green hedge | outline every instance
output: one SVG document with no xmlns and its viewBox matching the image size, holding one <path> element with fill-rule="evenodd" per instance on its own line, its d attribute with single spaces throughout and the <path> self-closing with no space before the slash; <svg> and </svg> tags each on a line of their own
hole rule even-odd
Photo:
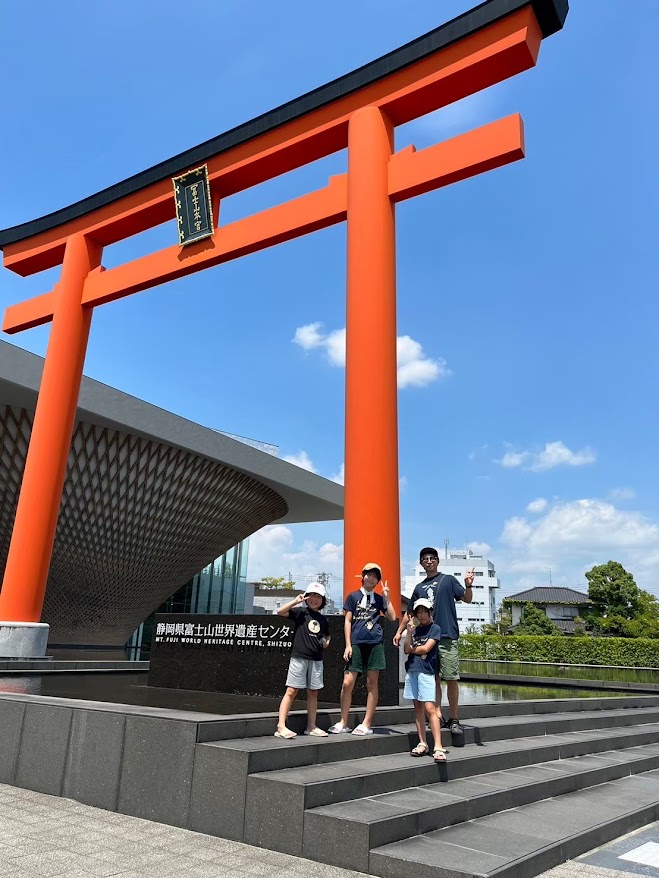
<svg viewBox="0 0 659 878">
<path fill-rule="evenodd" d="M 540 636 L 489 635 L 465 634 L 460 637 L 460 658 L 591 665 L 615 665 L 635 667 L 659 667 L 659 643 L 658 639 L 638 638 Z"/>
</svg>

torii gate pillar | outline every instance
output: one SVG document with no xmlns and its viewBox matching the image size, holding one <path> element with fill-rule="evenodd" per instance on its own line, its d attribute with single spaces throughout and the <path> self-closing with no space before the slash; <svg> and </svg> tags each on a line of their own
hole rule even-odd
<svg viewBox="0 0 659 878">
<path fill-rule="evenodd" d="M 393 151 L 393 125 L 378 107 L 368 106 L 356 111 L 349 120 L 348 143 L 346 362 L 345 495 L 344 593 L 358 587 L 353 578 L 368 561 L 380 563 L 391 590 L 391 599 L 398 610 L 400 603 L 400 579 L 396 323 L 395 209 L 388 192 L 389 161 Z"/>
</svg>

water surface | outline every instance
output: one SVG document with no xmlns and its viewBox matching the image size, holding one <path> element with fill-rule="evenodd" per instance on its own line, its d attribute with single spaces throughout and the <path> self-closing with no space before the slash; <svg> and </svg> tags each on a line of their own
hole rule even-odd
<svg viewBox="0 0 659 878">
<path fill-rule="evenodd" d="M 659 684 L 659 669 L 645 668 L 641 669 L 633 668 L 578 665 L 542 664 L 460 659 L 460 665 L 463 672 L 484 673 L 505 675 L 545 677 L 552 677 L 564 679 L 582 679 L 615 682 L 644 683 L 654 683 Z M 659 652 L 659 640 L 657 646 Z"/>
</svg>

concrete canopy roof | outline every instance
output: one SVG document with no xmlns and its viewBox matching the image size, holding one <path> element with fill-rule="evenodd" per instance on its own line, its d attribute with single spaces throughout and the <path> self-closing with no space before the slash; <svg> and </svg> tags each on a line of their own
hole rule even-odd
<svg viewBox="0 0 659 878">
<path fill-rule="evenodd" d="M 272 455 L 89 378 L 83 377 L 79 400 L 77 420 L 135 434 L 203 456 L 257 479 L 280 495 L 286 502 L 288 510 L 276 523 L 296 523 L 343 519 L 343 486 L 280 459 Z M 0 341 L 0 404 L 8 404 L 34 411 L 44 359 L 4 341 Z"/>
<path fill-rule="evenodd" d="M 91 380 L 83 379 L 50 563 L 42 620 L 50 625 L 50 644 L 120 647 L 148 615 L 204 567 L 263 526 L 278 522 L 301 522 L 343 518 L 343 487 L 273 456 Z M 0 580 L 4 572 L 28 448 L 43 359 L 0 341 L 0 522 Z"/>
</svg>

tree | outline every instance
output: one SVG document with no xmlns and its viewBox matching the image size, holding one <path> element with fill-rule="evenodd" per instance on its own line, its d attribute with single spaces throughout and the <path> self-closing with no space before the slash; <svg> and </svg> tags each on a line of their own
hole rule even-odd
<svg viewBox="0 0 659 878">
<path fill-rule="evenodd" d="M 639 588 L 638 612 L 634 619 L 628 620 L 618 615 L 604 618 L 597 618 L 598 630 L 624 637 L 640 637 L 659 638 L 659 603 L 654 596 Z"/>
<path fill-rule="evenodd" d="M 576 616 L 573 620 L 574 625 L 573 632 L 574 636 L 582 636 L 586 634 L 586 628 L 584 620 L 580 616 Z"/>
<path fill-rule="evenodd" d="M 639 614 L 635 620 L 630 623 L 633 632 L 633 636 L 644 637 L 659 638 L 659 602 L 655 596 L 643 590 L 639 590 L 640 595 L 639 606 Z"/>
<path fill-rule="evenodd" d="M 526 602 L 523 606 L 521 620 L 515 629 L 515 635 L 561 635 L 562 633 L 552 622 L 543 611 L 530 602 Z"/>
<path fill-rule="evenodd" d="M 600 617 L 607 617 L 618 616 L 628 620 L 636 618 L 642 603 L 641 591 L 636 584 L 632 575 L 620 564 L 610 560 L 607 564 L 595 566 L 585 574 L 588 581 L 588 595 L 594 605 L 594 615 Z"/>
<path fill-rule="evenodd" d="M 505 634 L 512 624 L 512 613 L 510 604 L 505 600 L 498 608 L 495 615 L 495 619 L 493 623 L 483 625 L 481 633 L 487 635 L 498 635 Z"/>
<path fill-rule="evenodd" d="M 589 584 L 587 593 L 595 606 L 583 614 L 587 625 L 599 634 L 623 637 L 659 637 L 659 603 L 655 597 L 637 586 L 632 575 L 618 562 L 610 561 L 606 564 L 594 567 L 585 574 Z"/>
<path fill-rule="evenodd" d="M 295 585 L 295 582 L 284 577 L 262 577 L 260 584 L 261 587 L 271 589 L 293 589 Z"/>
</svg>

